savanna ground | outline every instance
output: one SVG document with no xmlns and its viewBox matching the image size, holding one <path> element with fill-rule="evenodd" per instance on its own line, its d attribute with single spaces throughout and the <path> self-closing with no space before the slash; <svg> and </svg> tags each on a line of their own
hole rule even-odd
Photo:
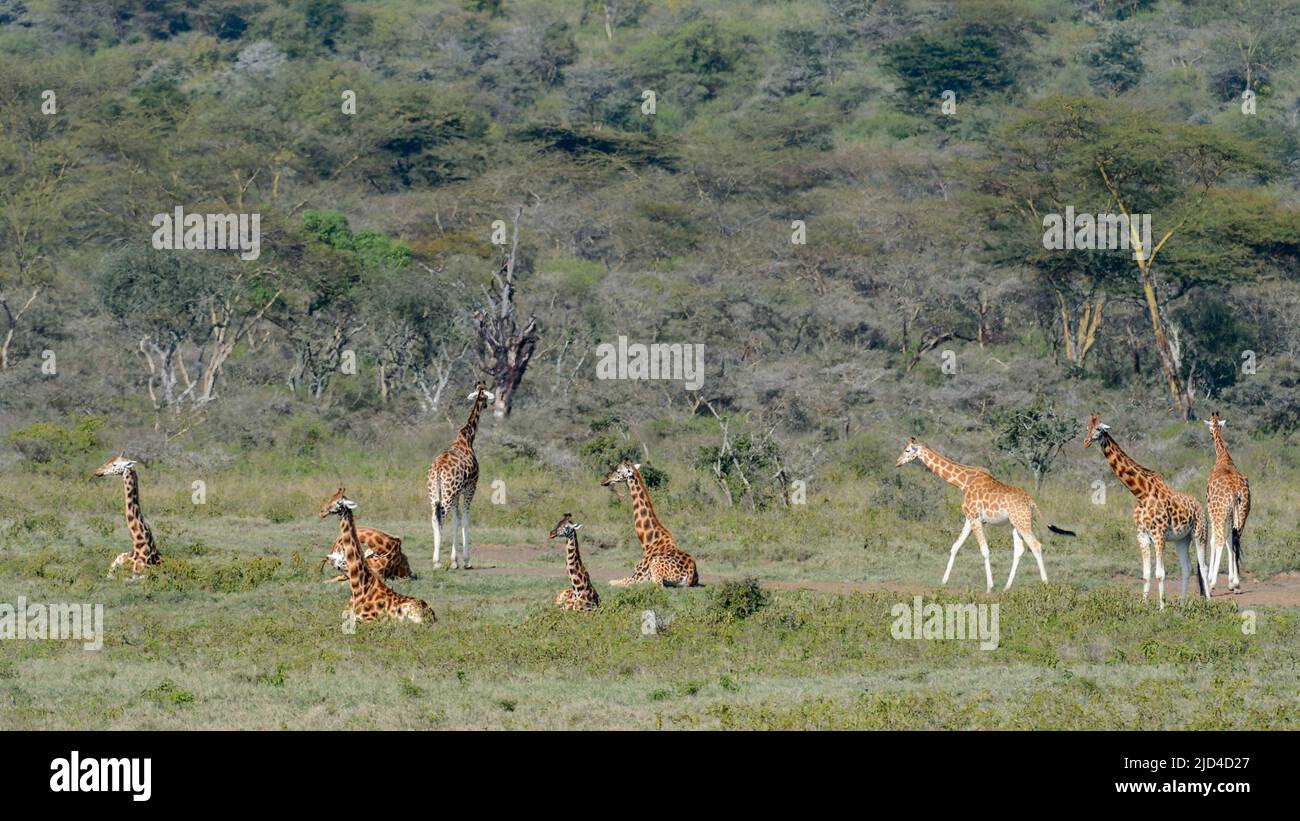
<svg viewBox="0 0 1300 821">
<path fill-rule="evenodd" d="M 1076 540 L 1045 534 L 1049 585 L 1040 585 L 1027 553 L 1012 592 L 983 595 L 983 568 L 973 539 L 962 549 L 947 591 L 934 589 L 960 521 L 958 493 L 916 465 L 895 470 L 889 443 L 867 437 L 845 443 L 845 461 L 809 484 L 806 505 L 755 512 L 700 503 L 686 468 L 669 465 L 669 482 L 655 494 L 659 514 L 701 564 L 706 586 L 691 590 L 614 589 L 604 581 L 631 568 L 638 555 L 627 507 L 585 469 L 540 471 L 486 444 L 472 535 L 477 570 L 434 572 L 421 459 L 444 431 L 409 436 L 380 455 L 339 448 L 296 460 L 262 452 L 206 477 L 173 468 L 141 466 L 143 504 L 167 561 L 142 582 L 107 581 L 103 575 L 113 555 L 127 546 L 119 479 L 92 480 L 93 461 L 0 477 L 3 601 L 102 603 L 106 607 L 104 648 L 90 653 L 75 642 L 0 641 L 0 727 L 12 729 L 225 728 L 1132 728 L 1295 728 L 1300 725 L 1300 628 L 1293 537 L 1298 524 L 1294 447 L 1241 442 L 1237 462 L 1252 466 L 1256 503 L 1246 537 L 1245 595 L 1158 610 L 1140 599 L 1140 561 L 1131 528 L 1132 499 L 1112 482 L 1105 505 L 1093 505 L 1089 476 L 1104 477 L 1101 456 L 1072 447 L 1066 468 L 1037 495 L 1048 520 L 1079 530 Z M 436 625 L 360 625 L 352 636 L 341 629 L 346 592 L 317 567 L 338 527 L 315 516 L 324 498 L 341 483 L 360 504 L 358 521 L 401 535 L 418 577 L 393 586 L 433 603 Z M 1000 602 L 1000 646 L 983 652 L 976 642 L 894 640 L 890 608 L 917 593 L 934 602 Z M 563 511 L 584 523 L 581 544 L 604 601 L 595 615 L 559 612 L 550 603 L 563 585 L 563 542 L 546 543 L 546 532 Z M 1185 466 L 1170 474 L 1191 486 L 1203 484 L 1207 444 L 1175 434 L 1166 441 L 1163 459 Z M 1010 534 L 997 527 L 990 534 L 996 586 L 1000 590 L 1010 562 Z M 641 637 L 641 612 L 650 607 L 674 618 L 662 637 Z M 765 581 L 768 595 L 724 582 L 749 575 Z M 1177 596 L 1178 563 L 1171 554 L 1167 594 Z M 493 480 L 503 480 L 507 504 L 491 504 Z M 206 504 L 191 503 L 195 479 L 206 481 Z M 1246 608 L 1257 614 L 1254 635 L 1242 631 Z"/>
</svg>

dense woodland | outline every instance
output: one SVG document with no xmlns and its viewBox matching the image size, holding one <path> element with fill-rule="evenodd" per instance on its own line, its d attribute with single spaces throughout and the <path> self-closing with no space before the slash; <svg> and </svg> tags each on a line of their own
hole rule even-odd
<svg viewBox="0 0 1300 821">
<path fill-rule="evenodd" d="M 501 417 L 484 425 L 484 439 L 533 464 L 598 470 L 622 454 L 691 465 L 732 502 L 781 503 L 788 478 L 861 453 L 892 455 L 908 432 L 966 444 L 960 455 L 1000 453 L 1040 476 L 1094 407 L 1148 431 L 1223 409 L 1235 434 L 1291 440 L 1300 428 L 1300 9 L 1293 1 L 1022 0 L 952 3 L 917 0 L 384 0 L 90 0 L 0 0 L 0 431 L 6 468 L 102 458 L 107 447 L 219 466 L 252 449 L 308 458 L 326 441 L 383 449 L 399 431 L 423 431 L 439 446 L 466 412 L 465 392 L 482 377 L 502 395 Z M 594 347 L 622 335 L 635 341 L 705 344 L 706 382 L 697 394 L 673 382 L 598 381 Z M 180 206 L 191 212 L 259 212 L 262 256 L 153 250 L 151 218 Z M 1157 253 L 1044 250 L 1042 216 L 1069 206 L 1086 213 L 1151 213 Z M 434 451 L 393 456 L 426 463 Z"/>
</svg>

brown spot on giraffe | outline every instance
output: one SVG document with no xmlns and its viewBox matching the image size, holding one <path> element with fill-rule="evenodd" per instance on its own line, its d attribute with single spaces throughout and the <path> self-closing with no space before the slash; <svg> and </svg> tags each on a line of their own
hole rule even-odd
<svg viewBox="0 0 1300 821">
<path fill-rule="evenodd" d="M 567 610 L 595 610 L 599 605 L 599 596 L 581 559 L 576 532 L 583 525 L 573 522 L 570 513 L 565 513 L 561 519 L 549 533 L 549 538 L 553 539 L 562 536 L 566 538 L 566 565 L 571 585 L 556 596 L 556 604 Z"/>
<path fill-rule="evenodd" d="M 1210 429 L 1216 454 L 1216 461 L 1209 475 L 1207 485 L 1207 502 L 1210 549 L 1208 588 L 1212 591 L 1216 583 L 1223 554 L 1227 547 L 1229 588 L 1234 593 L 1241 593 L 1240 569 L 1241 549 L 1241 534 L 1249 514 L 1251 504 L 1249 484 L 1245 475 L 1235 466 L 1221 433 L 1225 422 L 1216 411 L 1206 422 Z"/>
<path fill-rule="evenodd" d="M 367 621 L 382 617 L 388 620 L 415 622 L 437 621 L 432 607 L 422 600 L 399 594 L 387 587 L 379 576 L 372 572 L 367 562 L 363 560 L 353 512 L 357 504 L 346 498 L 344 488 L 339 488 L 326 502 L 320 512 L 320 518 L 335 514 L 340 520 L 340 532 L 336 543 L 343 549 L 351 594 L 347 611 L 360 620 Z"/>
<path fill-rule="evenodd" d="M 695 559 L 678 547 L 672 535 L 656 516 L 638 466 L 624 460 L 601 481 L 603 487 L 623 481 L 628 485 L 633 506 L 636 535 L 643 548 L 643 556 L 630 577 L 611 581 L 611 585 L 622 586 L 646 582 L 670 586 L 698 586 L 699 582 Z"/>
<path fill-rule="evenodd" d="M 435 458 L 428 472 L 427 486 L 432 512 L 431 520 L 435 536 L 433 563 L 438 566 L 440 558 L 442 523 L 449 509 L 451 514 L 452 539 L 450 568 L 457 569 L 456 539 L 459 528 L 464 568 L 471 569 L 469 546 L 469 510 L 476 490 L 479 468 L 473 447 L 481 411 L 494 396 L 481 380 L 468 398 L 474 402 L 466 424 L 462 427 L 449 449 Z"/>
<path fill-rule="evenodd" d="M 1042 546 L 1032 530 L 1032 515 L 1039 507 L 1027 491 L 998 481 L 985 469 L 961 464 L 943 456 L 911 436 L 896 461 L 896 467 L 917 459 L 938 477 L 962 490 L 962 509 L 965 521 L 962 532 L 952 546 L 947 567 L 940 583 L 947 584 L 958 551 L 971 533 L 975 534 L 985 564 L 987 591 L 994 589 L 989 550 L 983 528 L 984 524 L 1011 524 L 1013 539 L 1013 560 L 1004 591 L 1012 586 L 1020 559 L 1027 544 L 1036 560 L 1042 582 L 1048 582 L 1042 555 Z M 1047 528 L 1061 535 L 1074 536 L 1074 532 L 1049 524 Z"/>
<path fill-rule="evenodd" d="M 126 459 L 123 454 L 110 460 L 95 471 L 95 477 L 118 475 L 123 477 L 125 501 L 125 519 L 133 544 L 132 550 L 118 555 L 111 563 L 107 578 L 113 578 L 119 567 L 130 566 L 132 573 L 130 580 L 138 580 L 147 566 L 161 564 L 162 557 L 158 550 L 151 530 L 141 513 L 138 479 L 134 461 Z"/>
<path fill-rule="evenodd" d="M 1189 543 L 1194 543 L 1196 548 L 1198 581 L 1203 593 L 1209 597 L 1205 556 L 1206 521 L 1199 502 L 1192 496 L 1172 489 L 1158 472 L 1139 464 L 1126 454 L 1109 434 L 1109 426 L 1101 422 L 1098 414 L 1091 414 L 1083 446 L 1087 448 L 1097 441 L 1112 471 L 1138 500 L 1134 510 L 1134 520 L 1143 563 L 1143 600 L 1149 597 L 1152 550 L 1155 554 L 1159 608 L 1164 608 L 1164 550 L 1166 541 L 1173 541 L 1179 553 L 1182 576 L 1181 596 L 1185 599 L 1190 575 Z"/>
</svg>

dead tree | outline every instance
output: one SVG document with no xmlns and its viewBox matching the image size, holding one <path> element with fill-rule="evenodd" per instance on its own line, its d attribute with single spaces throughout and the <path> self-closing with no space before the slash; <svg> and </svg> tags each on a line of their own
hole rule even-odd
<svg viewBox="0 0 1300 821">
<path fill-rule="evenodd" d="M 490 375 L 495 396 L 494 405 L 494 416 L 501 419 L 511 412 L 515 392 L 519 386 L 536 349 L 538 338 L 537 317 L 531 314 L 521 328 L 517 320 L 518 310 L 516 302 L 516 264 L 521 208 L 516 208 L 513 220 L 513 235 L 511 248 L 507 261 L 493 274 L 493 290 L 483 287 L 485 306 L 474 314 L 480 362 L 484 370 Z"/>
</svg>

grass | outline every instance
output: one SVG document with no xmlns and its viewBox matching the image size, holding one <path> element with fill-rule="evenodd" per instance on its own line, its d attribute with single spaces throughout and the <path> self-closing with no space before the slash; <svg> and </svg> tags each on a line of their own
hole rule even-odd
<svg viewBox="0 0 1300 821">
<path fill-rule="evenodd" d="M 1234 603 L 1195 601 L 1160 612 L 1141 601 L 1128 498 L 1113 491 L 1105 506 L 1092 505 L 1087 470 L 1052 478 L 1038 499 L 1052 521 L 1079 529 L 1080 539 L 1047 538 L 1048 585 L 1039 584 L 1031 561 L 1010 593 L 984 596 L 982 564 L 973 543 L 961 552 L 949 588 L 927 600 L 1000 603 L 1000 646 L 983 652 L 976 642 L 894 640 L 890 608 L 911 595 L 885 590 L 845 593 L 763 589 L 747 579 L 936 584 L 959 521 L 956 493 L 920 470 L 825 476 L 810 484 L 806 507 L 755 512 L 722 507 L 679 466 L 667 466 L 673 480 L 656 497 L 657 510 L 708 574 L 733 579 L 689 590 L 603 588 L 598 613 L 562 613 L 550 605 L 565 579 L 535 574 L 563 568 L 562 544 L 541 548 L 550 525 L 566 510 L 583 522 L 583 553 L 592 569 L 627 570 L 637 557 L 628 509 L 580 469 L 559 483 L 554 474 L 497 461 L 485 456 L 473 535 L 476 543 L 538 544 L 491 573 L 447 573 L 430 569 L 431 535 L 417 469 L 371 464 L 343 483 L 332 465 L 284 476 L 239 474 L 247 464 L 200 478 L 160 466 L 142 471 L 143 504 L 168 561 L 139 583 L 105 580 L 108 561 L 127 544 L 117 481 L 89 482 L 72 472 L 9 474 L 0 479 L 0 600 L 103 603 L 106 623 L 103 650 L 89 653 L 73 642 L 0 641 L 0 728 L 1045 728 L 1300 728 L 1300 608 L 1257 608 L 1257 630 L 1248 635 Z M 431 602 L 440 620 L 431 626 L 361 624 L 353 636 L 340 630 L 346 593 L 316 568 L 337 528 L 314 513 L 338 483 L 360 502 L 359 521 L 402 534 L 419 578 L 393 585 Z M 1281 468 L 1260 471 L 1248 540 L 1247 572 L 1256 578 L 1296 569 L 1285 535 L 1296 528 L 1296 509 Z M 994 528 L 991 552 L 999 589 L 1010 562 L 1009 536 Z M 662 636 L 642 637 L 640 613 L 650 607 L 674 618 Z M 500 475 L 507 484 L 507 504 L 491 505 L 489 484 Z M 207 481 L 207 505 L 190 503 L 194 479 Z"/>
</svg>

